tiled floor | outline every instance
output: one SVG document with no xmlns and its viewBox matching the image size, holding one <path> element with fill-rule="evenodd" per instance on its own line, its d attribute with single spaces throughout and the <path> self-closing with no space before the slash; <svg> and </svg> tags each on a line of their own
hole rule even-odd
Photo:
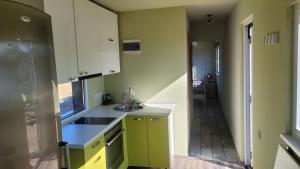
<svg viewBox="0 0 300 169">
<path fill-rule="evenodd" d="M 200 97 L 194 97 L 194 105 L 193 120 L 191 132 L 191 138 L 189 148 L 189 156 L 191 157 L 231 168 L 243 168 L 240 161 L 227 125 L 224 116 L 217 100 L 206 100 L 206 104 Z"/>
</svg>

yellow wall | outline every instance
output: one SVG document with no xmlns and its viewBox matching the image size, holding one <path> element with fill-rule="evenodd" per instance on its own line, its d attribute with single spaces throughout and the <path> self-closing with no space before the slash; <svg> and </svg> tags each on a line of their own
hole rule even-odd
<svg viewBox="0 0 300 169">
<path fill-rule="evenodd" d="M 253 98 L 254 114 L 254 168 L 259 169 L 269 169 L 273 168 L 278 144 L 280 140 L 279 136 L 285 129 L 285 114 L 290 113 L 291 103 L 290 104 L 291 90 L 291 84 L 290 80 L 291 72 L 291 65 L 289 65 L 291 56 L 287 54 L 286 45 L 287 5 L 292 0 L 241 0 L 229 17 L 227 25 L 227 39 L 225 45 L 226 53 L 222 60 L 221 93 L 222 106 L 239 154 L 242 160 L 244 160 L 244 124 L 243 89 L 244 85 L 243 80 L 243 29 L 241 22 L 251 14 L 254 16 L 254 75 L 253 86 L 254 94 Z M 272 46 L 264 46 L 264 37 L 268 32 L 280 31 L 280 43 Z M 258 140 L 257 133 L 260 129 L 262 133 L 262 139 Z"/>
<path fill-rule="evenodd" d="M 111 93 L 114 98 L 117 102 L 121 101 L 122 93 L 131 86 L 137 100 L 144 102 L 149 101 L 175 102 L 176 106 L 174 114 L 175 153 L 178 155 L 187 155 L 188 139 L 188 130 L 187 113 L 188 109 L 187 102 L 187 32 L 185 7 L 174 7 L 161 9 L 136 11 L 120 13 L 119 18 L 119 22 L 120 40 L 133 39 L 137 39 L 141 40 L 141 55 L 127 55 L 121 54 L 121 73 L 105 77 L 105 89 L 107 93 Z"/>
</svg>

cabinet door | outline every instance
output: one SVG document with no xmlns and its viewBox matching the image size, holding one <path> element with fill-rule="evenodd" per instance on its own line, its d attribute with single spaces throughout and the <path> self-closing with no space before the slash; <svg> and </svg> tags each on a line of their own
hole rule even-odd
<svg viewBox="0 0 300 169">
<path fill-rule="evenodd" d="M 99 19 L 99 12 L 100 7 L 92 2 L 88 0 L 74 0 L 75 18 L 76 31 L 77 45 L 78 60 L 79 76 L 83 76 L 96 74 L 101 73 L 102 69 L 101 69 L 100 46 L 100 33 L 99 24 L 100 26 Z"/>
<path fill-rule="evenodd" d="M 127 131 L 126 122 L 126 118 L 122 120 L 123 137 L 123 147 L 124 153 L 123 151 L 124 155 L 124 160 L 121 165 L 120 165 L 118 169 L 127 169 L 128 167 L 128 156 L 127 141 Z"/>
<path fill-rule="evenodd" d="M 103 147 L 100 151 L 93 156 L 84 166 L 84 169 L 105 169 L 107 168 L 106 165 L 105 147 Z"/>
<path fill-rule="evenodd" d="M 59 84 L 67 82 L 78 76 L 77 58 L 76 47 L 76 40 L 74 20 L 73 0 L 44 0 L 44 4 L 45 12 L 51 15 L 52 25 L 53 36 L 55 56 L 57 76 L 58 82 Z"/>
<path fill-rule="evenodd" d="M 118 15 L 106 9 L 102 8 L 100 10 L 100 33 L 101 49 L 101 53 L 102 71 L 103 75 L 106 75 L 120 72 L 120 56 L 119 49 L 118 28 Z"/>
<path fill-rule="evenodd" d="M 127 134 L 127 138 L 128 158 L 128 162 L 129 166 L 136 166 L 147 167 L 149 166 L 148 159 L 148 152 L 147 133 L 147 129 L 146 116 L 128 116 L 126 119 Z"/>
<path fill-rule="evenodd" d="M 108 10 L 104 8 L 100 7 L 99 11 L 100 23 L 100 39 L 101 43 L 118 43 L 119 39 L 118 38 L 118 15 L 115 13 Z"/>
<path fill-rule="evenodd" d="M 101 50 L 101 55 L 102 69 L 102 73 L 103 75 L 107 75 L 117 73 L 121 72 L 120 71 L 120 64 L 119 49 L 119 45 L 117 44 L 102 44 L 100 48 Z"/>
<path fill-rule="evenodd" d="M 158 168 L 170 168 L 169 142 L 168 121 L 168 117 L 164 116 L 149 116 L 148 118 L 147 116 L 148 130 L 148 134 L 149 154 L 149 167 Z"/>
</svg>

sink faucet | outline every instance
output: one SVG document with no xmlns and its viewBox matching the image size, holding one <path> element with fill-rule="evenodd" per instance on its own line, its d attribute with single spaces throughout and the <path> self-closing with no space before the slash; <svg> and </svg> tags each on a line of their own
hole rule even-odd
<svg viewBox="0 0 300 169">
<path fill-rule="evenodd" d="M 131 98 L 132 100 L 131 95 L 131 89 L 130 86 L 128 92 L 129 102 L 131 102 Z"/>
<path fill-rule="evenodd" d="M 139 104 L 139 102 L 133 98 L 133 96 L 131 88 L 129 86 L 128 94 L 129 104 L 132 105 Z"/>
<path fill-rule="evenodd" d="M 133 106 L 138 105 L 141 103 L 139 102 L 133 98 L 133 95 L 131 87 L 128 88 L 128 94 L 126 91 L 123 93 L 122 102 L 123 105 Z"/>
</svg>

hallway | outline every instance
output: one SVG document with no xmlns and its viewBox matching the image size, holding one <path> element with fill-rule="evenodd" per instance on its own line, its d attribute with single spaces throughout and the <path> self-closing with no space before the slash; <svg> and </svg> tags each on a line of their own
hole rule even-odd
<svg viewBox="0 0 300 169">
<path fill-rule="evenodd" d="M 233 141 L 227 125 L 226 121 L 219 104 L 217 100 L 206 100 L 206 106 L 204 100 L 194 97 L 193 110 L 193 119 L 191 132 L 191 136 L 189 148 L 189 156 L 199 160 L 208 161 L 213 163 L 231 168 L 243 168 L 241 164 Z"/>
</svg>

